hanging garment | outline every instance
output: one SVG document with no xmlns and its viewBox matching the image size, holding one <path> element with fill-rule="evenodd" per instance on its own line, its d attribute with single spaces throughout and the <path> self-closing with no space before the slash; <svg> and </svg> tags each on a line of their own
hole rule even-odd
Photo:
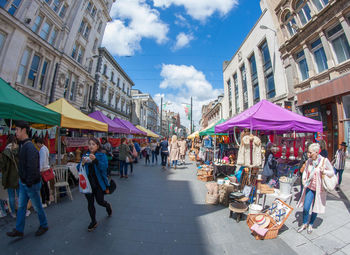
<svg viewBox="0 0 350 255">
<path fill-rule="evenodd" d="M 237 164 L 242 166 L 253 167 L 257 167 L 261 166 L 262 162 L 261 149 L 261 141 L 257 136 L 249 135 L 248 136 L 244 136 L 242 139 L 241 145 L 238 152 Z M 252 163 L 251 160 L 251 155 L 252 157 Z"/>
</svg>

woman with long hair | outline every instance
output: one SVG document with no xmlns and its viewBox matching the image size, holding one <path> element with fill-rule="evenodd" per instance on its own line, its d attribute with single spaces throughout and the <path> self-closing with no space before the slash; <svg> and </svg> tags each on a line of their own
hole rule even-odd
<svg viewBox="0 0 350 255">
<path fill-rule="evenodd" d="M 121 144 L 119 148 L 119 152 L 120 168 L 120 178 L 128 178 L 128 174 L 127 161 L 126 163 L 128 156 L 130 159 L 131 154 L 129 146 L 127 144 L 127 140 L 124 136 L 122 139 L 121 137 Z"/>
<path fill-rule="evenodd" d="M 176 135 L 173 135 L 172 138 L 170 146 L 170 155 L 171 165 L 172 167 L 173 165 L 176 170 L 178 159 L 179 161 L 180 146 Z"/>
<path fill-rule="evenodd" d="M 88 227 L 88 231 L 93 231 L 97 226 L 96 215 L 96 211 L 94 203 L 94 198 L 100 206 L 105 207 L 107 212 L 108 216 L 112 216 L 112 209 L 111 204 L 104 200 L 104 193 L 109 194 L 109 182 L 107 176 L 108 161 L 106 155 L 100 151 L 101 147 L 99 140 L 94 137 L 90 137 L 88 143 L 89 149 L 87 153 L 83 156 L 81 161 L 77 167 L 79 169 L 81 164 L 85 168 L 92 191 L 93 192 L 85 195 L 88 202 L 88 210 L 91 218 L 91 222 Z"/>
</svg>

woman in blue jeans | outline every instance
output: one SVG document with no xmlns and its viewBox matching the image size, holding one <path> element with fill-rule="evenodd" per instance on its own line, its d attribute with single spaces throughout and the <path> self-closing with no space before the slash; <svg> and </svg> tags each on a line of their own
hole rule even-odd
<svg viewBox="0 0 350 255">
<path fill-rule="evenodd" d="M 127 160 L 128 156 L 130 158 L 132 157 L 130 149 L 128 145 L 127 144 L 127 140 L 124 136 L 122 139 L 121 137 L 121 144 L 119 148 L 119 152 L 120 168 L 120 178 L 128 178 Z"/>
<path fill-rule="evenodd" d="M 298 230 L 299 233 L 306 229 L 308 234 L 312 233 L 313 229 L 313 225 L 316 218 L 319 213 L 324 213 L 325 211 L 326 199 L 327 193 L 323 187 L 322 182 L 322 175 L 326 175 L 332 177 L 334 174 L 333 168 L 329 160 L 319 155 L 320 150 L 320 146 L 318 143 L 314 143 L 309 146 L 307 154 L 309 159 L 307 160 L 305 169 L 303 173 L 302 180 L 304 187 L 301 198 L 298 203 L 297 207 L 303 207 L 303 222 L 302 226 Z M 311 208 L 311 217 L 309 216 L 310 212 Z"/>
</svg>

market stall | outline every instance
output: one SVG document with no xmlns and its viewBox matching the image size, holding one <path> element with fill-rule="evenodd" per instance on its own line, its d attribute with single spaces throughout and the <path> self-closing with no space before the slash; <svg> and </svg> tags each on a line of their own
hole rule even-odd
<svg viewBox="0 0 350 255">
<path fill-rule="evenodd" d="M 128 121 L 120 119 L 116 117 L 113 120 L 113 122 L 117 122 L 116 123 L 125 127 L 129 129 L 130 134 L 137 135 L 146 136 L 147 134 L 147 133 L 140 130 L 136 128 L 133 124 Z"/>
<path fill-rule="evenodd" d="M 155 138 L 159 138 L 159 136 L 150 130 L 139 125 L 136 125 L 136 129 L 137 128 L 142 131 L 146 133 L 148 137 Z"/>
<path fill-rule="evenodd" d="M 89 114 L 88 116 L 94 119 L 102 122 L 107 124 L 108 126 L 108 132 L 113 133 L 129 134 L 130 132 L 128 128 L 123 125 L 113 121 L 101 112 L 100 111 L 96 111 L 94 112 Z"/>
<path fill-rule="evenodd" d="M 247 132 L 246 130 L 241 133 L 240 145 L 236 162 L 237 170 L 234 175 L 229 175 L 223 179 L 219 177 L 217 181 L 219 186 L 224 182 L 233 186 L 235 192 L 229 194 L 226 191 L 225 196 L 229 197 L 229 205 L 230 216 L 232 216 L 232 212 L 236 212 L 236 219 L 240 219 L 241 213 L 249 209 L 248 221 L 247 222 L 256 239 L 268 239 L 277 237 L 278 231 L 293 209 L 286 202 L 291 196 L 291 186 L 295 180 L 293 175 L 295 171 L 291 168 L 278 171 L 276 186 L 270 186 L 270 183 L 262 184 L 261 172 L 264 162 L 263 158 L 264 150 L 262 139 L 262 135 L 270 135 L 268 138 L 274 145 L 273 149 L 275 153 L 280 151 L 280 164 L 297 160 L 299 151 L 304 150 L 302 143 L 307 139 L 312 139 L 312 134 L 309 138 L 308 133 L 322 132 L 322 123 L 297 114 L 276 105 L 265 100 L 262 101 L 233 118 L 216 126 L 215 133 L 233 133 L 236 137 L 236 128 L 243 129 L 251 129 Z M 258 204 L 260 195 L 258 194 L 265 194 L 264 202 L 267 194 L 273 194 L 272 197 L 276 198 L 275 202 L 270 206 L 269 214 L 260 213 L 263 207 Z M 219 197 L 219 193 L 214 192 L 210 195 Z M 242 197 L 247 197 L 246 201 L 242 201 Z M 260 224 L 265 221 L 270 221 L 266 224 Z M 304 133 L 298 137 L 297 133 Z M 299 146 L 298 150 L 295 146 Z"/>
</svg>

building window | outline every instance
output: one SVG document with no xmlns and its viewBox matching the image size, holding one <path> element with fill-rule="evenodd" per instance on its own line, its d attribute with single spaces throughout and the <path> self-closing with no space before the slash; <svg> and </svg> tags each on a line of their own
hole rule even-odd
<svg viewBox="0 0 350 255">
<path fill-rule="evenodd" d="M 4 34 L 0 32 L 0 54 L 3 47 L 5 40 L 5 36 L 6 38 L 5 34 Z"/>
<path fill-rule="evenodd" d="M 53 0 L 52 8 L 55 12 L 59 12 L 58 11 L 60 8 L 62 1 L 60 0 Z"/>
<path fill-rule="evenodd" d="M 8 10 L 8 14 L 9 13 L 12 15 L 14 15 L 19 6 L 21 2 L 21 0 L 13 0 Z"/>
<path fill-rule="evenodd" d="M 321 10 L 329 3 L 329 0 L 312 0 L 313 3 L 319 12 Z"/>
<path fill-rule="evenodd" d="M 86 9 L 89 13 L 90 12 L 92 8 L 92 3 L 89 1 Z"/>
<path fill-rule="evenodd" d="M 338 25 L 331 29 L 327 32 L 327 35 L 332 44 L 333 50 L 337 58 L 338 63 L 341 63 L 345 61 L 350 58 L 350 47 L 341 25 L 342 24 L 338 24 Z"/>
<path fill-rule="evenodd" d="M 59 31 L 55 28 L 54 28 L 51 33 L 49 41 L 49 42 L 52 46 L 55 42 L 58 32 Z"/>
<path fill-rule="evenodd" d="M 43 17 L 39 15 L 36 17 L 36 18 L 32 27 L 32 31 L 36 33 L 37 33 L 40 27 L 41 23 L 43 19 Z"/>
<path fill-rule="evenodd" d="M 76 78 L 73 74 L 72 76 L 72 81 L 71 83 L 70 94 L 69 98 L 72 102 L 75 98 L 76 82 Z"/>
<path fill-rule="evenodd" d="M 240 112 L 239 103 L 239 92 L 238 83 L 237 72 L 233 77 L 234 81 L 235 97 L 235 104 L 236 114 Z"/>
<path fill-rule="evenodd" d="M 77 49 L 78 47 L 76 43 L 73 45 L 73 47 L 71 56 L 74 60 L 76 57 L 77 53 Z"/>
<path fill-rule="evenodd" d="M 102 21 L 100 21 L 98 27 L 97 31 L 100 33 L 102 28 Z"/>
<path fill-rule="evenodd" d="M 255 57 L 253 54 L 249 59 L 251 73 L 251 77 L 253 92 L 253 98 L 254 104 L 255 104 L 260 101 L 259 83 L 258 82 L 257 69 Z"/>
<path fill-rule="evenodd" d="M 94 6 L 91 12 L 91 16 L 94 18 L 96 14 L 97 10 Z"/>
<path fill-rule="evenodd" d="M 64 89 L 63 97 L 66 98 L 68 97 L 69 86 L 70 82 L 70 74 L 68 74 L 68 76 L 66 78 Z"/>
<path fill-rule="evenodd" d="M 318 39 L 312 43 L 311 44 L 312 51 L 314 56 L 314 59 L 316 63 L 318 72 L 319 73 L 327 69 L 328 69 L 327 59 L 326 56 L 322 43 L 320 39 Z"/>
<path fill-rule="evenodd" d="M 81 45 L 79 48 L 78 55 L 77 59 L 78 63 L 82 64 L 82 60 L 84 55 L 85 50 L 84 49 Z"/>
<path fill-rule="evenodd" d="M 93 51 L 95 52 L 97 48 L 98 40 L 97 38 L 96 38 L 93 45 Z"/>
<path fill-rule="evenodd" d="M 296 60 L 298 64 L 301 77 L 301 80 L 305 80 L 309 78 L 309 71 L 305 56 L 304 51 L 304 49 L 296 54 Z"/>
<path fill-rule="evenodd" d="M 288 12 L 285 16 L 284 21 L 285 25 L 287 28 L 291 37 L 292 36 L 296 33 L 296 22 L 293 16 L 292 17 L 290 12 Z"/>
<path fill-rule="evenodd" d="M 0 6 L 1 8 L 5 8 L 6 4 L 7 4 L 8 0 L 0 0 Z"/>
<path fill-rule="evenodd" d="M 66 4 L 63 4 L 61 9 L 59 15 L 61 18 L 64 18 L 68 7 Z"/>
<path fill-rule="evenodd" d="M 127 89 L 127 95 L 130 96 L 130 95 L 129 92 L 130 94 L 130 89 L 128 87 Z"/>
<path fill-rule="evenodd" d="M 111 76 L 110 81 L 114 83 L 114 72 L 111 72 Z"/>
<path fill-rule="evenodd" d="M 104 103 L 104 100 L 103 100 L 106 90 L 107 89 L 103 86 L 101 86 L 100 93 L 101 93 L 100 96 L 100 101 Z"/>
<path fill-rule="evenodd" d="M 244 110 L 248 108 L 248 97 L 247 86 L 246 73 L 246 69 L 244 65 L 240 68 L 242 80 L 243 96 L 243 104 Z"/>
<path fill-rule="evenodd" d="M 123 83 L 122 91 L 125 92 L 125 83 Z"/>
<path fill-rule="evenodd" d="M 42 39 L 47 40 L 52 25 L 45 21 L 41 29 L 39 34 Z"/>
<path fill-rule="evenodd" d="M 43 64 L 43 65 L 40 77 L 39 84 L 39 89 L 43 91 L 44 91 L 45 88 L 44 83 L 45 85 L 45 80 L 48 67 L 49 64 L 47 60 L 45 60 Z"/>
<path fill-rule="evenodd" d="M 27 82 L 27 86 L 29 86 L 34 87 L 35 85 L 36 78 L 38 75 L 38 71 L 40 63 L 41 57 L 35 54 L 33 57 L 31 65 L 28 76 Z"/>
<path fill-rule="evenodd" d="M 265 41 L 260 48 L 261 54 L 262 54 L 262 58 L 264 62 L 263 64 L 264 68 L 264 72 L 266 84 L 266 95 L 268 99 L 272 98 L 276 95 L 275 91 L 275 87 L 273 74 L 273 70 L 268 46 L 266 41 Z"/>
<path fill-rule="evenodd" d="M 88 71 L 90 74 L 92 70 L 93 61 L 92 58 L 89 62 Z"/>
<path fill-rule="evenodd" d="M 86 25 L 85 28 L 85 30 L 83 34 L 84 38 L 88 39 L 89 35 L 91 29 L 89 25 Z"/>
<path fill-rule="evenodd" d="M 117 87 L 120 87 L 120 78 L 118 76 L 117 83 Z"/>
<path fill-rule="evenodd" d="M 103 70 L 103 75 L 106 75 L 107 71 L 107 65 L 105 63 Z"/>
<path fill-rule="evenodd" d="M 82 21 L 79 28 L 78 32 L 81 33 L 83 32 L 85 27 L 86 23 L 83 19 Z"/>
<path fill-rule="evenodd" d="M 20 64 L 17 77 L 17 82 L 24 84 L 24 81 L 29 60 L 31 54 L 31 50 L 26 49 L 23 54 Z"/>
<path fill-rule="evenodd" d="M 305 25 L 310 19 L 311 21 L 311 12 L 310 8 L 308 4 L 305 0 L 298 0 L 296 4 L 296 10 L 298 14 L 298 16 L 300 20 L 302 25 Z"/>
</svg>

